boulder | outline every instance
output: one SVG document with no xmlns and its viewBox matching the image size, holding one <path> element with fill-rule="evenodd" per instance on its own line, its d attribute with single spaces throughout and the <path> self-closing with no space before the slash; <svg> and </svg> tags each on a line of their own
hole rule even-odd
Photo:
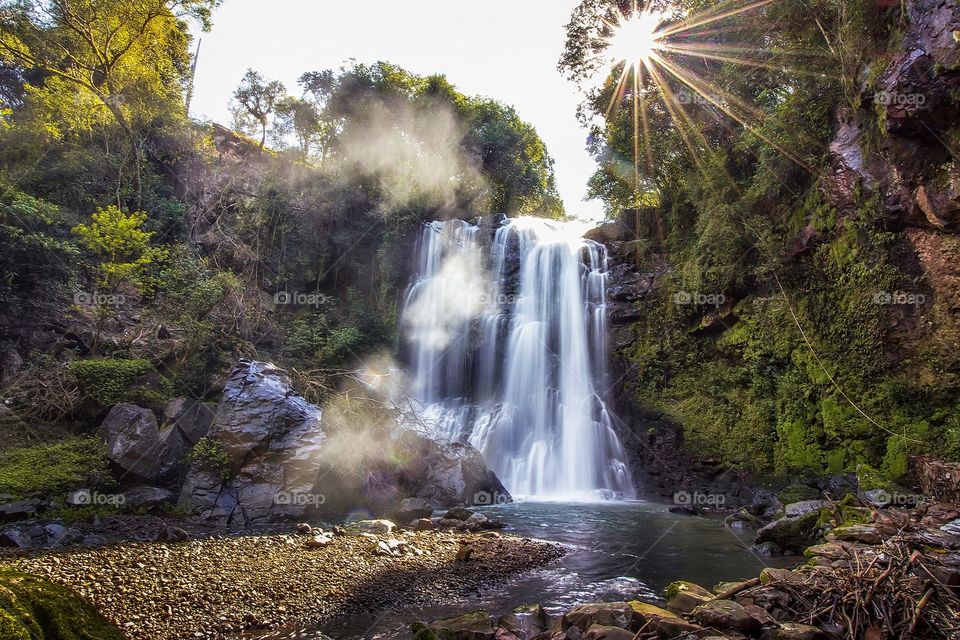
<svg viewBox="0 0 960 640">
<path fill-rule="evenodd" d="M 412 522 L 411 525 L 414 531 L 430 531 L 436 529 L 436 525 L 428 518 L 421 518 Z"/>
<path fill-rule="evenodd" d="M 405 498 L 400 504 L 395 514 L 398 522 L 404 523 L 423 518 L 430 518 L 433 512 L 433 508 L 431 504 L 422 498 Z"/>
<path fill-rule="evenodd" d="M 723 630 L 730 630 L 749 635 L 759 632 L 760 624 L 739 604 L 731 600 L 713 600 L 696 608 L 692 613 L 697 622 L 703 626 Z"/>
<path fill-rule="evenodd" d="M 633 640 L 635 634 L 625 629 L 613 626 L 608 626 L 593 624 L 582 637 L 585 640 Z"/>
<path fill-rule="evenodd" d="M 442 638 L 446 640 L 495 640 L 495 630 L 492 617 L 485 611 L 478 610 L 456 617 L 434 621 L 429 624 L 417 623 L 412 626 L 416 638 Z"/>
<path fill-rule="evenodd" d="M 326 497 L 319 491 L 320 471 L 318 460 L 325 434 L 321 427 L 321 410 L 294 392 L 286 372 L 269 363 L 241 361 L 228 378 L 209 435 L 219 443 L 227 454 L 230 478 L 195 463 L 188 471 L 178 505 L 191 517 L 222 525 L 245 527 L 276 521 L 303 520 L 323 503 Z"/>
<path fill-rule="evenodd" d="M 652 604 L 636 601 L 630 601 L 629 604 L 633 610 L 635 623 L 642 625 L 654 616 L 660 618 L 665 617 L 669 618 L 673 617 L 677 617 L 676 614 Z"/>
<path fill-rule="evenodd" d="M 829 540 L 835 540 L 849 542 L 856 542 L 871 545 L 877 545 L 881 543 L 883 539 L 876 527 L 864 525 L 848 525 L 835 529 L 826 535 Z"/>
<path fill-rule="evenodd" d="M 99 428 L 100 437 L 106 445 L 108 459 L 122 470 L 124 476 L 152 484 L 159 484 L 170 479 L 169 473 L 179 460 L 161 437 L 155 414 L 149 409 L 130 404 L 116 404 L 110 411 Z"/>
<path fill-rule="evenodd" d="M 454 507 L 446 512 L 444 518 L 448 519 L 464 521 L 468 520 L 473 514 L 471 510 L 461 507 Z"/>
<path fill-rule="evenodd" d="M 785 552 L 802 553 L 809 546 L 816 543 L 819 532 L 820 511 L 816 510 L 797 517 L 785 517 L 775 521 L 757 531 L 756 544 L 762 544 L 766 542 L 772 542 Z"/>
<path fill-rule="evenodd" d="M 806 500 L 804 501 L 792 503 L 787 505 L 784 510 L 784 515 L 789 518 L 794 518 L 802 516 L 827 506 L 827 502 L 823 500 Z"/>
<path fill-rule="evenodd" d="M 634 618 L 634 608 L 626 602 L 609 602 L 607 603 L 584 604 L 576 606 L 563 616 L 562 626 L 565 631 L 574 626 L 584 633 L 593 625 L 598 625 L 610 627 L 631 628 Z"/>
<path fill-rule="evenodd" d="M 35 499 L 26 499 L 7 503 L 0 505 L 0 523 L 8 523 L 30 519 L 35 517 L 42 506 L 41 500 Z"/>
<path fill-rule="evenodd" d="M 514 636 L 520 638 L 531 638 L 547 630 L 550 626 L 547 614 L 539 604 L 517 606 L 511 613 L 501 616 L 497 622 L 498 628 L 504 629 Z"/>
<path fill-rule="evenodd" d="M 68 527 L 60 521 L 49 522 L 49 523 L 15 527 L 11 527 L 0 533 L 0 547 L 8 547 L 24 549 L 61 547 L 81 541 L 82 537 L 77 530 Z"/>
<path fill-rule="evenodd" d="M 689 613 L 699 606 L 713 600 L 715 596 L 706 589 L 694 583 L 683 581 L 677 581 L 668 586 L 666 590 L 667 604 L 667 609 L 676 613 L 684 614 Z"/>
<path fill-rule="evenodd" d="M 179 474 L 183 469 L 183 459 L 197 443 L 207 435 L 214 417 L 214 411 L 206 404 L 197 400 L 179 397 L 169 401 L 164 411 L 162 425 L 158 436 L 164 443 L 168 452 L 169 464 L 170 468 L 163 470 L 168 475 Z"/>
</svg>

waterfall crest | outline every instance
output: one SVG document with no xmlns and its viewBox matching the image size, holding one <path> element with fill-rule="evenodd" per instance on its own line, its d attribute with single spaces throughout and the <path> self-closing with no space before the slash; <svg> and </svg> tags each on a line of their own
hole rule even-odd
<svg viewBox="0 0 960 640">
<path fill-rule="evenodd" d="M 401 333 L 414 384 L 414 394 L 423 407 L 424 420 L 442 437 L 476 445 L 511 494 L 544 498 L 605 497 L 632 497 L 632 483 L 620 440 L 614 431 L 607 397 L 606 300 L 607 259 L 605 246 L 583 239 L 571 224 L 528 218 L 473 224 L 457 220 L 426 225 L 418 242 L 416 271 L 402 308 Z"/>
</svg>

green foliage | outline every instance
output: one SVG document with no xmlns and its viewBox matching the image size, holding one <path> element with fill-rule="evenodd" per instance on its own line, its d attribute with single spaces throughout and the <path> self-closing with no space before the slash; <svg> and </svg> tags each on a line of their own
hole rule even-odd
<svg viewBox="0 0 960 640">
<path fill-rule="evenodd" d="M 232 474 L 229 455 L 222 443 L 214 437 L 207 436 L 198 441 L 186 458 L 187 462 L 213 474 L 225 480 L 229 479 Z"/>
<path fill-rule="evenodd" d="M 156 263 L 166 259 L 169 253 L 164 249 L 152 246 L 150 240 L 154 234 L 142 228 L 147 219 L 146 212 L 135 212 L 128 215 L 112 205 L 94 212 L 90 225 L 82 224 L 73 228 L 72 232 L 79 237 L 80 243 L 98 259 L 98 284 L 110 290 L 117 290 L 122 284 L 129 284 L 140 290 L 151 290 L 156 284 L 149 276 L 150 270 Z"/>
<path fill-rule="evenodd" d="M 122 640 L 124 636 L 118 628 L 107 620 L 92 606 L 72 590 L 34 576 L 7 569 L 0 569 L 0 636 L 6 640 Z"/>
<path fill-rule="evenodd" d="M 157 374 L 150 361 L 139 359 L 132 360 L 99 358 L 72 362 L 70 369 L 77 379 L 85 395 L 105 407 L 124 402 L 139 404 L 149 407 L 162 407 L 172 394 L 172 388 L 169 380 Z"/>
<path fill-rule="evenodd" d="M 0 453 L 0 494 L 22 495 L 36 492 L 46 496 L 59 496 L 76 489 L 108 486 L 112 481 L 108 468 L 105 447 L 97 439 L 85 437 L 74 437 L 61 442 L 41 444 L 11 449 Z"/>
</svg>

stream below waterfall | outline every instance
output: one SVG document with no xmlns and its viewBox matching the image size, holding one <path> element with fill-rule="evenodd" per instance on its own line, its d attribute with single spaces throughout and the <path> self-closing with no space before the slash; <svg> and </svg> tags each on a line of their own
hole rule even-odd
<svg viewBox="0 0 960 640">
<path fill-rule="evenodd" d="M 755 577 L 764 566 L 791 566 L 797 558 L 762 558 L 749 551 L 755 532 L 725 528 L 719 518 L 686 516 L 669 513 L 667 505 L 640 501 L 585 503 L 567 503 L 526 501 L 477 509 L 485 515 L 505 521 L 509 526 L 508 533 L 563 543 L 568 549 L 567 555 L 549 566 L 509 578 L 507 582 L 458 601 L 414 612 L 356 618 L 321 630 L 336 640 L 409 640 L 411 622 L 449 617 L 482 608 L 498 616 L 521 604 L 540 603 L 550 614 L 565 611 L 579 603 L 632 599 L 659 602 L 666 586 L 677 579 L 691 580 L 710 588 L 717 583 Z"/>
</svg>

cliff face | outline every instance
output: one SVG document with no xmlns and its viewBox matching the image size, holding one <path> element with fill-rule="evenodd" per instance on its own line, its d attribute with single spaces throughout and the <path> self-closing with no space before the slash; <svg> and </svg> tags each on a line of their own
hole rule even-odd
<svg viewBox="0 0 960 640">
<path fill-rule="evenodd" d="M 860 74 L 858 107 L 844 106 L 835 113 L 835 135 L 818 177 L 823 216 L 807 218 L 793 237 L 783 238 L 784 254 L 774 257 L 773 275 L 736 292 L 690 292 L 679 289 L 682 255 L 663 238 L 658 210 L 629 211 L 589 235 L 609 247 L 612 269 L 610 286 L 612 338 L 620 410 L 632 434 L 635 475 L 647 492 L 667 495 L 684 488 L 724 493 L 735 503 L 751 493 L 740 484 L 747 471 L 765 479 L 801 474 L 820 476 L 850 472 L 896 478 L 905 474 L 907 454 L 931 451 L 946 457 L 960 456 L 960 419 L 956 418 L 960 384 L 960 174 L 956 158 L 960 134 L 960 5 L 944 0 L 907 1 L 903 33 L 896 47 L 873 60 Z M 794 202 L 797 217 L 809 215 L 800 202 Z"/>
</svg>

